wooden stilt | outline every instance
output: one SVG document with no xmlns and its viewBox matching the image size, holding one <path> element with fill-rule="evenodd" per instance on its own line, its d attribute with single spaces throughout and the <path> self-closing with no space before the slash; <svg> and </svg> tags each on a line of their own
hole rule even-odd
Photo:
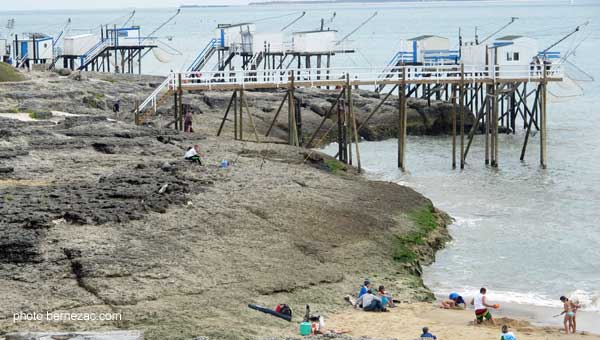
<svg viewBox="0 0 600 340">
<path fill-rule="evenodd" d="M 350 84 L 350 78 L 348 72 L 346 75 L 346 97 L 347 95 L 346 102 L 347 106 L 345 111 L 344 128 L 345 134 L 344 138 L 346 142 L 348 155 L 349 165 L 353 165 L 352 141 L 351 135 L 350 120 L 350 101 L 352 88 Z"/>
<path fill-rule="evenodd" d="M 407 123 L 406 114 L 406 101 L 405 97 L 406 75 L 406 71 L 403 64 L 402 67 L 402 78 L 398 89 L 399 101 L 399 121 L 398 144 L 399 142 L 398 151 L 398 166 L 402 171 L 406 171 L 406 165 L 405 161 L 406 155 L 406 121 Z"/>
<path fill-rule="evenodd" d="M 222 131 L 233 103 L 235 101 L 236 93 L 238 92 L 234 91 L 230 99 L 225 113 L 219 128 L 217 134 L 219 137 Z"/>
<path fill-rule="evenodd" d="M 490 143 L 491 145 L 490 130 L 491 111 L 490 104 L 490 91 L 488 86 L 486 84 L 485 89 L 486 95 L 484 104 L 486 114 L 485 123 L 485 163 L 487 166 L 490 162 Z"/>
<path fill-rule="evenodd" d="M 354 114 L 353 105 L 352 88 L 350 84 L 350 75 L 346 73 L 347 93 L 347 97 L 348 111 L 347 109 L 348 117 L 348 128 L 350 144 L 349 143 L 350 164 L 352 164 L 352 140 L 354 136 L 354 138 L 357 164 L 360 172 L 361 165 L 360 161 L 360 157 L 358 149 L 358 136 L 356 124 L 356 120 Z"/>
<path fill-rule="evenodd" d="M 460 160 L 460 168 L 464 170 L 465 160 L 464 128 L 465 124 L 465 107 L 464 103 L 465 97 L 465 89 L 464 68 L 464 64 L 461 63 L 461 73 L 460 96 L 460 123 L 461 121 L 460 130 L 461 139 L 460 142 L 461 149 Z"/>
<path fill-rule="evenodd" d="M 533 107 L 531 112 L 527 107 L 526 111 L 526 115 L 525 116 L 529 115 L 529 120 L 525 136 L 524 142 L 521 153 L 520 160 L 523 161 L 524 159 L 527 146 L 532 126 L 534 121 L 533 117 L 536 113 L 538 109 L 539 105 L 539 101 L 540 87 L 538 86 L 533 104 Z"/>
<path fill-rule="evenodd" d="M 318 128 L 315 131 L 305 146 L 309 148 L 316 137 L 318 133 L 330 115 L 334 108 L 337 108 L 339 102 L 341 97 L 345 94 L 345 89 L 341 89 L 343 90 L 338 94 L 338 96 L 327 112 L 323 117 L 320 123 Z"/>
<path fill-rule="evenodd" d="M 456 169 L 456 143 L 457 121 L 457 112 L 456 114 L 457 109 L 455 89 L 454 85 L 451 85 L 451 89 L 452 93 L 451 97 L 452 107 L 451 115 L 452 123 L 452 169 Z"/>
<path fill-rule="evenodd" d="M 252 126 L 257 143 L 258 142 L 260 142 L 257 129 L 254 123 L 253 117 L 249 108 L 246 98 L 245 97 L 244 90 L 243 87 L 240 91 L 240 95 L 241 101 L 246 109 L 246 113 L 247 113 L 250 123 Z"/>
<path fill-rule="evenodd" d="M 265 137 L 268 137 L 271 131 L 274 126 L 279 115 L 289 95 L 289 92 L 286 92 L 286 93 L 278 108 L 274 117 L 265 135 Z"/>
<path fill-rule="evenodd" d="M 494 125 L 493 132 L 493 161 L 492 166 L 498 168 L 498 152 L 499 148 L 498 131 L 498 103 L 497 88 L 497 84 L 494 80 L 493 89 L 493 127 Z"/>
<path fill-rule="evenodd" d="M 545 65 L 544 67 L 543 78 L 542 82 L 541 93 L 540 92 L 541 97 L 540 122 L 539 120 L 540 132 L 540 164 L 543 169 L 546 169 L 547 163 L 547 125 L 546 113 L 547 105 L 547 71 Z"/>
</svg>

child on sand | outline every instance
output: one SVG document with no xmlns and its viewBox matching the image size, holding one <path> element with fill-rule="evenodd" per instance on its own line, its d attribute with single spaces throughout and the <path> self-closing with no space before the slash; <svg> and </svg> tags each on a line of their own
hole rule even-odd
<svg viewBox="0 0 600 340">
<path fill-rule="evenodd" d="M 449 294 L 449 298 L 441 301 L 441 303 L 440 307 L 444 309 L 452 309 L 461 308 L 466 309 L 466 303 L 464 300 L 462 296 L 461 296 L 457 293 L 454 292 Z M 462 303 L 462 307 L 460 306 Z"/>
<path fill-rule="evenodd" d="M 500 340 L 517 340 L 517 339 L 512 332 L 509 332 L 509 329 L 507 325 L 503 325 L 501 329 L 502 333 L 501 332 Z"/>
<path fill-rule="evenodd" d="M 436 336 L 430 333 L 428 327 L 423 327 L 421 337 L 420 335 L 421 340 L 427 340 L 431 339 L 436 340 L 437 338 Z"/>
<path fill-rule="evenodd" d="M 489 321 L 495 325 L 495 322 L 491 314 L 488 309 L 489 308 L 499 309 L 499 305 L 497 304 L 492 305 L 487 303 L 486 297 L 485 295 L 487 291 L 486 288 L 481 287 L 480 291 L 471 301 L 471 305 L 474 305 L 476 318 L 476 323 L 481 324 L 484 319 Z"/>
</svg>

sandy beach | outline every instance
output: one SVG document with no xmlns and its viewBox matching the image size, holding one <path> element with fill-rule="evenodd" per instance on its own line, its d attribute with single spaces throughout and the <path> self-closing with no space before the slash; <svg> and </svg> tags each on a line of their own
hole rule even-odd
<svg viewBox="0 0 600 340">
<path fill-rule="evenodd" d="M 496 321 L 497 326 L 479 326 L 473 325 L 474 314 L 472 310 L 444 310 L 431 303 L 411 303 L 402 304 L 386 313 L 371 313 L 355 310 L 350 307 L 343 313 L 332 315 L 326 320 L 327 329 L 349 330 L 348 335 L 358 337 L 390 338 L 405 339 L 415 339 L 419 337 L 421 328 L 425 326 L 429 327 L 432 334 L 436 335 L 438 339 L 456 339 L 469 340 L 498 339 L 500 335 L 500 327 L 504 324 L 508 324 L 518 339 L 544 340 L 559 339 L 600 339 L 598 335 L 582 332 L 566 335 L 558 328 L 550 327 L 535 327 L 527 321 L 500 317 Z"/>
</svg>

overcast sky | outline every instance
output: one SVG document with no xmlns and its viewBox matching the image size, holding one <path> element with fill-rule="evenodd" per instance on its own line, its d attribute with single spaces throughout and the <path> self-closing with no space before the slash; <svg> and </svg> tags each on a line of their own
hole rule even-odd
<svg viewBox="0 0 600 340">
<path fill-rule="evenodd" d="M 182 4 L 200 4 L 204 5 L 227 4 L 246 4 L 249 0 L 19 0 L 15 1 L 1 0 L 0 11 L 11 10 L 28 10 L 69 9 L 111 8 L 116 8 L 133 7 L 137 8 L 160 7 L 176 7 Z"/>
</svg>

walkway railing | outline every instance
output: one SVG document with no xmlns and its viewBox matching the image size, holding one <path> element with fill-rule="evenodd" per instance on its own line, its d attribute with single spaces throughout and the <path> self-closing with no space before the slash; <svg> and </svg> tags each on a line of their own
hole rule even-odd
<svg viewBox="0 0 600 340">
<path fill-rule="evenodd" d="M 243 87 L 285 87 L 290 86 L 292 74 L 295 82 L 300 82 L 304 86 L 318 86 L 325 85 L 329 82 L 339 82 L 346 79 L 346 75 L 350 76 L 350 85 L 377 85 L 383 82 L 396 82 L 403 78 L 407 83 L 430 82 L 445 82 L 460 81 L 463 76 L 465 82 L 482 81 L 513 81 L 530 81 L 541 80 L 544 76 L 544 68 L 547 78 L 562 78 L 562 70 L 559 64 L 550 64 L 546 65 L 484 66 L 464 65 L 464 69 L 459 65 L 409 66 L 399 66 L 392 69 L 388 67 L 376 68 L 338 68 L 322 69 L 314 68 L 306 69 L 236 70 L 193 72 L 181 72 L 182 88 L 190 88 L 202 84 L 209 86 L 213 84 L 217 88 L 222 84 L 237 85 Z M 179 86 L 178 82 L 175 86 Z"/>
</svg>

